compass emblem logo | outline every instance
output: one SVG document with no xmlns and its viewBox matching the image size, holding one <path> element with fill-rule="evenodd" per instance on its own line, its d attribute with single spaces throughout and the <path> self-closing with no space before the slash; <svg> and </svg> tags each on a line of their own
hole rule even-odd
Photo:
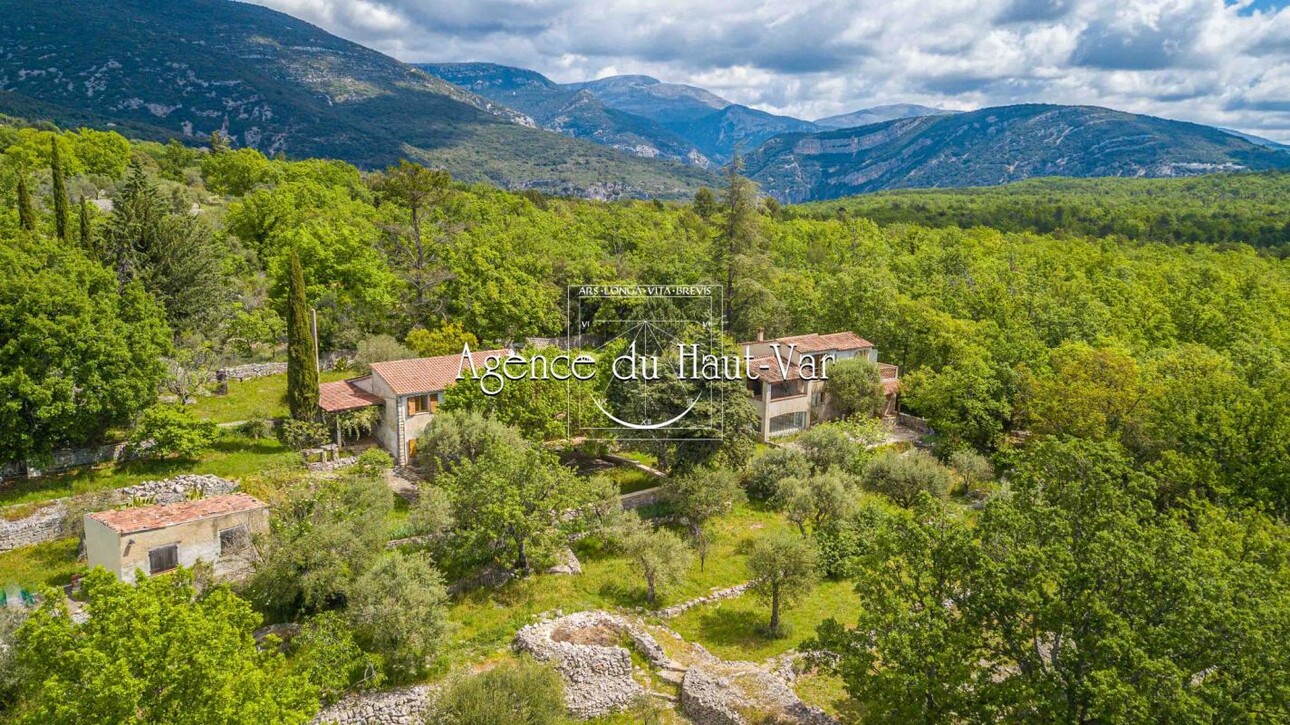
<svg viewBox="0 0 1290 725">
<path fill-rule="evenodd" d="M 592 390 L 592 409 L 569 411 L 570 437 L 613 438 L 619 440 L 720 439 L 722 431 L 722 388 L 682 378 L 682 350 L 705 352 L 719 350 L 722 314 L 720 287 L 705 285 L 573 285 L 569 289 L 570 346 L 593 347 L 599 372 Z"/>
</svg>

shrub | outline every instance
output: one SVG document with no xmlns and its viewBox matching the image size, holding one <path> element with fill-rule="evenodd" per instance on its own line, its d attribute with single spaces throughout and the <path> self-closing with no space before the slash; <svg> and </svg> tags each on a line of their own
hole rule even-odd
<svg viewBox="0 0 1290 725">
<path fill-rule="evenodd" d="M 564 721 L 563 683 L 559 674 L 552 668 L 527 659 L 514 664 L 504 664 L 479 674 L 461 678 L 451 683 L 437 702 L 434 710 L 427 719 L 429 725 L 476 725 L 480 723 L 512 723 L 516 725 L 555 725 Z"/>
<path fill-rule="evenodd" d="M 518 450 L 529 446 L 518 432 L 477 412 L 465 412 L 445 411 L 435 415 L 419 437 L 416 455 L 411 464 L 430 478 L 449 471 L 463 462 L 475 460 L 487 450 L 493 448 Z"/>
<path fill-rule="evenodd" d="M 408 681 L 424 674 L 440 645 L 445 626 L 444 606 L 447 596 L 441 575 L 423 554 L 404 554 L 396 549 L 384 553 L 367 572 L 358 578 L 347 597 L 347 613 L 357 641 L 368 651 L 382 656 L 386 673 L 394 681 Z"/>
<path fill-rule="evenodd" d="M 371 363 L 412 358 L 417 355 L 390 335 L 380 334 L 366 338 L 358 343 L 355 358 L 356 367 L 363 372 L 369 371 Z"/>
<path fill-rule="evenodd" d="M 817 473 L 822 473 L 834 469 L 845 469 L 857 455 L 861 449 L 849 436 L 845 426 L 833 422 L 814 426 L 800 434 L 795 442 L 803 451 Z"/>
<path fill-rule="evenodd" d="M 764 500 L 773 498 L 778 492 L 780 481 L 790 478 L 805 478 L 811 474 L 811 463 L 804 453 L 794 448 L 776 448 L 753 460 L 745 482 L 746 491 L 751 498 Z"/>
<path fill-rule="evenodd" d="M 329 611 L 310 618 L 303 623 L 300 633 L 291 640 L 293 669 L 317 687 L 324 703 L 333 703 L 347 692 L 359 688 L 378 687 L 382 683 L 381 657 L 364 652 L 355 641 L 353 633 L 340 612 Z"/>
<path fill-rule="evenodd" d="M 355 472 L 360 475 L 371 476 L 382 474 L 393 467 L 393 458 L 383 449 L 376 447 L 370 447 L 358 455 L 355 465 Z"/>
<path fill-rule="evenodd" d="M 263 438 L 266 438 L 274 432 L 273 423 L 268 419 L 260 417 L 256 417 L 247 420 L 238 425 L 237 430 L 239 434 L 257 441 Z"/>
<path fill-rule="evenodd" d="M 280 441 L 287 447 L 294 450 L 302 450 L 319 446 L 330 441 L 329 431 L 325 425 L 317 422 L 289 419 L 284 421 L 277 427 L 277 434 Z"/>
<path fill-rule="evenodd" d="M 829 369 L 827 388 L 830 403 L 835 412 L 844 417 L 877 415 L 885 407 L 886 397 L 877 365 L 865 357 L 834 361 Z"/>
<path fill-rule="evenodd" d="M 889 452 L 879 455 L 866 464 L 863 475 L 865 488 L 885 495 L 898 504 L 907 507 L 915 502 L 920 492 L 926 492 L 935 498 L 942 499 L 948 495 L 951 483 L 950 471 L 929 455 L 920 451 L 903 455 Z"/>
<path fill-rule="evenodd" d="M 420 486 L 416 503 L 409 509 L 408 524 L 414 535 L 440 538 L 451 530 L 454 524 L 453 505 L 450 497 L 444 489 L 431 485 Z"/>
<path fill-rule="evenodd" d="M 145 410 L 131 435 L 130 446 L 144 457 L 158 458 L 173 455 L 183 458 L 193 458 L 209 448 L 218 435 L 218 426 L 210 421 L 197 419 L 187 410 L 179 407 L 159 404 Z"/>
</svg>

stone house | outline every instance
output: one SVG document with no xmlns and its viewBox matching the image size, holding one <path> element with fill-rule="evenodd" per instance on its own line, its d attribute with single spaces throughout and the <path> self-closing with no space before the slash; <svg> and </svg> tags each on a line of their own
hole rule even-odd
<svg viewBox="0 0 1290 725">
<path fill-rule="evenodd" d="M 319 405 L 325 413 L 336 413 L 371 406 L 381 406 L 382 413 L 380 422 L 373 431 L 373 436 L 394 458 L 398 465 L 407 465 L 415 451 L 417 438 L 433 417 L 447 388 L 456 383 L 459 369 L 465 364 L 460 354 L 373 363 L 369 374 L 358 378 L 320 384 Z M 475 368 L 482 370 L 488 358 L 506 357 L 512 351 L 505 349 L 471 352 Z"/>
<path fill-rule="evenodd" d="M 760 423 L 760 439 L 764 442 L 775 436 L 790 434 L 807 428 L 814 423 L 834 417 L 827 393 L 827 380 L 813 379 L 819 372 L 824 359 L 839 360 L 863 357 L 878 365 L 887 400 L 882 416 L 887 417 L 896 415 L 899 378 L 897 366 L 878 363 L 878 352 L 872 343 L 850 332 L 839 332 L 821 335 L 814 333 L 767 340 L 760 335 L 757 340 L 739 343 L 739 349 L 751 355 L 750 370 L 757 373 L 759 380 L 749 380 L 748 385 Z M 807 363 L 803 356 L 809 356 L 813 365 Z"/>
<path fill-rule="evenodd" d="M 135 582 L 138 571 L 152 576 L 180 566 L 190 567 L 202 560 L 213 564 L 216 576 L 233 577 L 247 570 L 255 553 L 252 536 L 268 527 L 268 504 L 246 494 L 236 493 L 187 501 L 96 512 L 85 515 L 85 538 L 88 562 L 91 567 L 101 566 L 117 575 L 122 581 Z"/>
</svg>

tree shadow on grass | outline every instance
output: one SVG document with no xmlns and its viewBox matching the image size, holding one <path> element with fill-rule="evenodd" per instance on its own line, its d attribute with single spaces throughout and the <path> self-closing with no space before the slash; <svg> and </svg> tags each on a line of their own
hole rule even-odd
<svg viewBox="0 0 1290 725">
<path fill-rule="evenodd" d="M 248 437 L 233 435 L 222 435 L 211 446 L 212 451 L 231 454 L 242 453 L 261 455 L 270 455 L 289 451 L 277 439 L 269 437 L 254 439 Z M 191 465 L 194 461 L 188 461 Z"/>
<path fill-rule="evenodd" d="M 698 621 L 698 640 L 715 646 L 732 648 L 742 650 L 754 650 L 774 640 L 765 633 L 769 615 L 758 612 L 722 607 L 717 607 L 703 614 Z"/>
<path fill-rule="evenodd" d="M 620 580 L 607 582 L 600 587 L 597 593 L 602 598 L 619 606 L 626 607 L 646 607 L 645 586 Z"/>
</svg>

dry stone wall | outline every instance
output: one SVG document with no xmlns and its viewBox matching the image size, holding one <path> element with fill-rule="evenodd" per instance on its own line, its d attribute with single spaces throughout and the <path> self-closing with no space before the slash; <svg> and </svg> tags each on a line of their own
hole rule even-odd
<svg viewBox="0 0 1290 725">
<path fill-rule="evenodd" d="M 0 551 L 6 551 L 17 548 L 34 545 L 59 538 L 67 511 L 65 505 L 60 502 L 42 508 L 27 516 L 14 520 L 0 519 Z"/>
<path fill-rule="evenodd" d="M 130 457 L 131 451 L 127 443 L 114 443 L 95 446 L 54 451 L 48 464 L 42 467 L 31 466 L 26 461 L 12 461 L 0 466 L 0 479 L 37 478 L 45 474 L 59 472 L 99 463 L 126 459 Z"/>
<path fill-rule="evenodd" d="M 429 706 L 433 691 L 430 686 L 420 685 L 411 687 L 351 695 L 324 709 L 314 718 L 311 725 L 421 725 L 425 713 Z"/>
<path fill-rule="evenodd" d="M 514 646 L 518 651 L 531 653 L 537 660 L 550 662 L 564 678 L 566 707 L 573 716 L 585 719 L 608 714 L 628 707 L 645 694 L 645 690 L 633 677 L 633 666 L 630 652 L 618 643 L 620 635 L 626 635 L 651 662 L 666 663 L 667 657 L 652 636 L 622 617 L 599 611 L 588 611 L 547 620 L 522 628 L 515 637 Z"/>
</svg>

